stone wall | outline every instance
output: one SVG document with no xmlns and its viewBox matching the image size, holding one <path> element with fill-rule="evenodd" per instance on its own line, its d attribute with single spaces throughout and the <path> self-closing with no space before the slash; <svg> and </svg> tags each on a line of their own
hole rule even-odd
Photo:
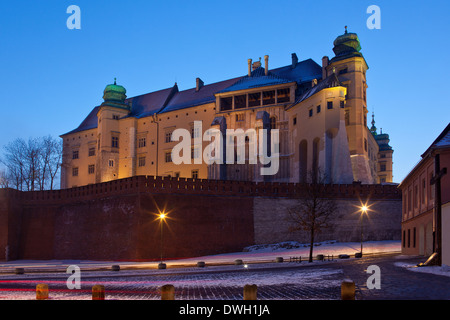
<svg viewBox="0 0 450 320">
<path fill-rule="evenodd" d="M 267 244 L 285 241 L 297 241 L 303 243 L 309 243 L 310 239 L 310 232 L 304 231 L 290 232 L 290 227 L 294 222 L 289 218 L 288 209 L 294 207 L 298 200 L 293 199 L 254 198 L 254 222 L 255 244 Z M 363 217 L 363 241 L 389 240 L 401 240 L 401 200 L 388 200 L 376 200 L 370 207 L 370 211 Z M 315 235 L 315 241 L 335 240 L 343 242 L 359 242 L 361 238 L 360 218 L 361 214 L 360 208 L 362 203 L 358 200 L 346 199 L 336 199 L 338 209 L 331 219 L 333 227 L 322 233 Z"/>
<path fill-rule="evenodd" d="M 76 188 L 41 192 L 21 192 L 10 189 L 0 189 L 0 259 L 5 260 L 5 247 L 9 246 L 9 259 L 79 259 L 102 260 L 159 260 L 161 253 L 161 225 L 156 214 L 164 210 L 168 215 L 163 228 L 163 258 L 180 258 L 239 251 L 246 246 L 292 240 L 307 242 L 309 235 L 302 233 L 289 233 L 289 223 L 286 219 L 287 209 L 295 203 L 295 198 L 302 194 L 302 185 L 294 184 L 182 179 L 144 176 L 130 178 Z M 335 220 L 335 228 L 319 236 L 316 240 L 360 241 L 358 199 L 371 199 L 373 206 L 368 218 L 364 223 L 366 240 L 400 239 L 401 197 L 395 186 L 363 185 L 355 183 L 350 185 L 325 185 L 323 192 L 326 197 L 335 198 L 339 205 Z"/>
</svg>

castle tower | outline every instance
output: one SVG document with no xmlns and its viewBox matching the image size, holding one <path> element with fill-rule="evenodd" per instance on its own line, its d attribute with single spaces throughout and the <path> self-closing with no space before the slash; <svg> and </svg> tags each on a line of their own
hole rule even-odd
<svg viewBox="0 0 450 320">
<path fill-rule="evenodd" d="M 129 105 L 125 103 L 126 95 L 126 90 L 123 86 L 117 85 L 115 79 L 114 83 L 106 86 L 103 97 L 104 101 L 99 107 L 97 114 L 98 121 L 97 142 L 97 154 L 95 175 L 97 183 L 117 179 L 119 178 L 119 162 L 120 156 L 119 152 L 122 141 L 124 137 L 121 137 L 121 133 L 119 120 L 129 114 L 131 109 Z"/>
<path fill-rule="evenodd" d="M 382 129 L 380 129 L 380 134 L 377 133 L 377 129 L 375 126 L 374 114 L 372 114 L 372 126 L 370 130 L 376 141 L 379 147 L 379 151 L 377 157 L 378 162 L 377 165 L 377 173 L 380 183 L 393 182 L 393 150 L 389 143 L 390 142 L 389 135 L 385 133 L 382 133 Z"/>
<path fill-rule="evenodd" d="M 333 49 L 335 56 L 331 60 L 323 59 L 323 70 L 325 77 L 335 73 L 341 84 L 347 88 L 347 92 L 345 106 L 345 121 L 354 179 L 363 183 L 376 183 L 377 179 L 370 167 L 374 165 L 369 155 L 369 149 L 376 148 L 376 143 L 367 127 L 367 106 L 366 91 L 367 87 L 366 76 L 366 72 L 369 68 L 363 56 L 360 52 L 361 48 L 359 39 L 356 33 L 348 33 L 346 26 L 345 33 L 335 39 Z"/>
</svg>

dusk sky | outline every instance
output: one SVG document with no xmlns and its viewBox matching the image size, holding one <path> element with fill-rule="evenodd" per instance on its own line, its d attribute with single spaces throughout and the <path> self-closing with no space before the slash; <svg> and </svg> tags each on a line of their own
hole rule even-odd
<svg viewBox="0 0 450 320">
<path fill-rule="evenodd" d="M 0 148 L 15 139 L 50 135 L 57 137 L 77 127 L 94 107 L 101 103 L 105 86 L 117 79 L 117 83 L 125 87 L 129 97 L 171 87 L 176 81 L 181 91 L 194 87 L 197 76 L 207 84 L 247 74 L 247 59 L 256 60 L 269 54 L 269 68 L 277 68 L 291 63 L 291 53 L 295 52 L 300 60 L 312 59 L 320 65 L 323 56 L 333 57 L 333 40 L 344 32 L 344 26 L 359 36 L 363 54 L 369 66 L 367 74 L 368 90 L 369 127 L 373 110 L 377 128 L 390 135 L 390 143 L 394 150 L 394 182 L 401 182 L 419 160 L 421 155 L 449 123 L 450 117 L 448 66 L 450 47 L 450 1 L 383 1 L 379 0 L 263 1 L 171 1 L 59 0 L 25 1 L 3 1 L 0 10 L 0 87 L 1 93 Z M 70 15 L 66 11 L 70 5 L 77 5 L 81 10 L 81 29 L 68 30 L 66 22 Z M 370 16 L 366 9 L 371 5 L 377 5 L 381 10 L 381 29 L 369 29 L 365 23 Z"/>
</svg>

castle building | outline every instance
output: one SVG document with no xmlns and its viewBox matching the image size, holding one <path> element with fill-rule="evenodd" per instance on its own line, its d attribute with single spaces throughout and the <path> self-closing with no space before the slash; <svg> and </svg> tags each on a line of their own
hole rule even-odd
<svg viewBox="0 0 450 320">
<path fill-rule="evenodd" d="M 206 85 L 200 78 L 196 79 L 195 87 L 180 91 L 176 83 L 172 87 L 130 98 L 126 96 L 126 89 L 115 82 L 105 87 L 103 98 L 104 102 L 94 108 L 77 129 L 61 135 L 63 142 L 63 155 L 61 179 L 61 189 L 141 175 L 165 176 L 204 179 L 286 182 L 306 182 L 310 172 L 324 172 L 328 182 L 341 184 L 359 181 L 365 184 L 392 182 L 392 149 L 389 145 L 389 135 L 377 133 L 373 121 L 371 130 L 367 125 L 367 89 L 366 72 L 369 68 L 362 54 L 358 35 L 346 32 L 335 39 L 333 49 L 335 57 L 323 57 L 321 66 L 311 59 L 300 61 L 295 53 L 292 54 L 292 64 L 270 70 L 268 55 L 264 56 L 264 62 L 248 60 L 248 69 L 246 75 Z M 201 159 L 211 140 L 204 135 L 212 127 L 224 136 L 224 149 L 235 138 L 226 136 L 227 131 L 241 129 L 245 134 L 245 160 L 209 164 Z M 261 146 L 266 145 L 271 154 L 278 148 L 276 173 L 264 176 L 261 169 L 267 167 L 267 163 L 250 161 L 250 152 L 256 144 L 247 132 L 261 133 L 264 128 L 267 133 L 267 140 L 259 143 L 257 153 L 261 155 Z M 174 162 L 171 151 L 179 144 L 172 136 L 176 129 L 186 129 L 191 135 L 191 161 L 180 165 Z"/>
</svg>

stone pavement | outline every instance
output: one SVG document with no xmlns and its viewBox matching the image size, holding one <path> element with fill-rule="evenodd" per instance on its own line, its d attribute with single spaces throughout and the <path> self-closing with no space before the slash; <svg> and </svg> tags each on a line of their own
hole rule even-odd
<svg viewBox="0 0 450 320">
<path fill-rule="evenodd" d="M 423 262 L 424 258 L 410 257 L 395 255 L 383 255 L 321 262 L 307 263 L 274 263 L 251 265 L 247 268 L 232 265 L 201 268 L 194 267 L 159 270 L 83 271 L 81 275 L 81 289 L 68 289 L 66 282 L 70 275 L 62 272 L 48 273 L 27 273 L 22 275 L 8 274 L 0 274 L 0 300 L 35 300 L 35 288 L 38 283 L 48 283 L 51 300 L 90 300 L 92 287 L 96 284 L 105 285 L 106 300 L 160 300 L 160 286 L 167 284 L 175 285 L 175 300 L 243 300 L 243 285 L 248 284 L 258 284 L 258 300 L 340 300 L 340 285 L 344 279 L 352 279 L 356 284 L 356 300 L 403 300 L 418 299 L 433 300 L 450 299 L 450 277 L 411 271 L 407 268 L 396 265 L 400 262 L 412 265 Z M 381 289 L 368 289 L 366 283 L 370 275 L 366 271 L 369 265 L 377 265 L 381 272 Z"/>
</svg>

